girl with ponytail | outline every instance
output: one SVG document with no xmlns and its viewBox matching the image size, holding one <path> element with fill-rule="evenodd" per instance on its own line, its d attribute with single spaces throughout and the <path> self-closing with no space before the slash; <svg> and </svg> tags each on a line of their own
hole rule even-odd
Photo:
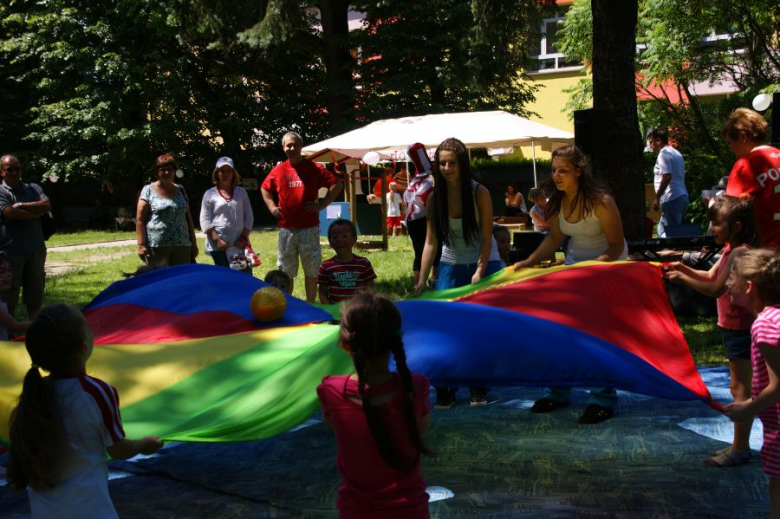
<svg viewBox="0 0 780 519">
<path fill-rule="evenodd" d="M 751 357 L 753 372 L 751 398 L 730 404 L 725 408 L 725 414 L 734 422 L 745 422 L 759 416 L 763 425 L 763 444 L 761 450 L 761 459 L 764 474 L 769 478 L 771 517 L 775 519 L 780 518 L 780 254 L 771 249 L 753 249 L 742 254 L 734 263 L 727 285 L 732 304 L 742 306 L 757 316 L 751 327 Z"/>
<path fill-rule="evenodd" d="M 426 377 L 408 371 L 401 331 L 401 315 L 393 303 L 385 297 L 374 294 L 363 294 L 352 299 L 343 311 L 339 344 L 351 357 L 357 373 L 351 375 L 326 377 L 317 389 L 325 425 L 334 430 L 337 442 L 337 462 L 341 477 L 337 502 L 342 519 L 357 518 L 402 517 L 406 519 L 429 518 L 428 496 L 421 472 L 421 454 L 432 455 L 421 438 L 430 426 L 429 384 Z M 397 371 L 389 371 L 389 361 L 392 353 Z"/>
<path fill-rule="evenodd" d="M 116 459 L 127 459 L 139 453 L 152 454 L 163 445 L 159 438 L 150 436 L 139 440 L 129 440 L 125 438 L 119 413 L 119 399 L 114 387 L 86 374 L 86 363 L 93 350 L 93 335 L 80 311 L 71 306 L 59 304 L 46 307 L 31 324 L 26 335 L 26 348 L 32 363 L 25 377 L 18 405 L 10 416 L 10 451 L 7 473 L 8 483 L 19 491 L 28 489 L 32 518 L 42 517 L 73 518 L 91 517 L 110 518 L 117 516 L 108 492 L 108 467 L 106 452 Z M 49 372 L 48 376 L 42 376 L 41 370 Z"/>
</svg>

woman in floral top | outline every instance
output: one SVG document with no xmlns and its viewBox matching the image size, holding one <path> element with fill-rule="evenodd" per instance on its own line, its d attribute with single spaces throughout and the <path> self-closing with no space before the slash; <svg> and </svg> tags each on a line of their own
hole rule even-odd
<svg viewBox="0 0 780 519">
<path fill-rule="evenodd" d="M 156 159 L 156 168 L 157 180 L 147 185 L 142 190 L 137 205 L 136 233 L 139 257 L 146 263 L 161 267 L 190 263 L 197 256 L 198 252 L 193 223 L 186 194 L 182 186 L 175 184 L 173 180 L 177 165 L 173 155 L 165 154 Z"/>
</svg>

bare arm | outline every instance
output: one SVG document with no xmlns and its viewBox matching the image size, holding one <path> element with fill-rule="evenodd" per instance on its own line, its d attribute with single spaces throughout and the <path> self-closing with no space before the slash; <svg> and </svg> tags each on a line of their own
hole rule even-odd
<svg viewBox="0 0 780 519">
<path fill-rule="evenodd" d="M 149 218 L 150 207 L 147 201 L 140 199 L 139 198 L 137 207 L 136 228 L 137 252 L 142 261 L 146 262 L 148 260 L 149 250 L 146 228 L 147 219 Z"/>
<path fill-rule="evenodd" d="M 608 249 L 595 260 L 599 261 L 604 261 L 608 262 L 618 260 L 624 251 L 625 247 L 625 241 L 620 214 L 614 200 L 611 196 L 607 195 L 602 202 L 594 208 L 594 214 L 599 219 L 602 231 L 604 234 L 608 243 Z"/>
<path fill-rule="evenodd" d="M 124 439 L 107 448 L 109 455 L 115 459 L 128 459 L 138 454 L 153 454 L 162 447 L 162 442 L 158 436 L 148 436 L 137 440 Z"/>
<path fill-rule="evenodd" d="M 664 173 L 657 192 L 653 203 L 653 209 L 657 211 L 660 206 L 660 199 L 663 194 L 671 181 L 672 173 Z"/>
<path fill-rule="evenodd" d="M 344 185 L 340 182 L 337 182 L 330 187 L 326 196 L 322 199 L 315 202 L 308 202 L 304 204 L 304 206 L 307 212 L 318 212 L 328 207 L 335 199 L 342 190 Z"/>
<path fill-rule="evenodd" d="M 189 205 L 187 203 L 186 208 L 186 216 L 191 244 L 191 253 L 193 260 L 198 256 L 199 251 L 196 237 L 194 229 L 194 224 Z"/>
<path fill-rule="evenodd" d="M 263 200 L 267 207 L 270 213 L 277 219 L 282 219 L 282 211 L 277 205 L 273 198 L 273 194 L 266 189 L 261 187 L 261 193 Z"/>
<path fill-rule="evenodd" d="M 492 204 L 488 190 L 480 184 L 477 189 L 477 208 L 479 212 L 480 225 L 481 243 L 478 262 L 476 271 L 472 278 L 472 284 L 476 283 L 484 277 L 492 246 L 493 238 L 492 230 L 493 224 L 493 217 Z"/>
<path fill-rule="evenodd" d="M 39 217 L 51 209 L 51 203 L 47 200 L 42 201 L 28 202 L 18 202 L 11 206 L 6 207 L 3 211 L 4 218 L 10 221 L 19 220 L 31 220 Z"/>
<path fill-rule="evenodd" d="M 438 247 L 438 241 L 433 226 L 433 222 L 431 216 L 430 207 L 432 198 L 430 196 L 427 202 L 428 214 L 426 239 L 421 260 L 421 269 L 417 284 L 415 287 L 415 295 L 419 296 L 426 289 L 428 277 L 432 268 Z"/>
<path fill-rule="evenodd" d="M 12 315 L 5 311 L 0 311 L 0 327 L 6 328 L 8 330 L 15 333 L 25 333 L 31 322 L 20 322 L 16 321 Z"/>
<path fill-rule="evenodd" d="M 329 293 L 328 288 L 326 284 L 318 284 L 318 292 L 321 305 L 322 304 L 332 304 L 329 298 Z"/>
<path fill-rule="evenodd" d="M 683 265 L 677 266 L 678 265 L 669 266 L 674 269 L 667 273 L 667 278 L 676 282 L 680 282 L 709 297 L 717 298 L 726 293 L 726 282 L 732 267 L 736 260 L 740 258 L 748 249 L 745 247 L 737 247 L 730 254 L 726 265 L 718 276 L 717 271 L 722 260 L 722 256 L 708 272 L 704 273 L 695 270 Z"/>
<path fill-rule="evenodd" d="M 516 270 L 523 268 L 531 267 L 539 262 L 544 258 L 548 258 L 558 250 L 565 239 L 565 235 L 561 232 L 557 216 L 551 217 L 548 221 L 550 228 L 550 232 L 544 239 L 534 252 L 526 259 L 515 263 L 514 268 Z"/>
<path fill-rule="evenodd" d="M 733 421 L 743 421 L 751 418 L 759 414 L 759 413 L 780 400 L 780 348 L 775 347 L 767 344 L 759 344 L 760 351 L 764 357 L 767 367 L 769 382 L 767 386 L 754 398 L 741 402 L 737 402 L 730 404 L 726 407 L 725 414 Z"/>
</svg>

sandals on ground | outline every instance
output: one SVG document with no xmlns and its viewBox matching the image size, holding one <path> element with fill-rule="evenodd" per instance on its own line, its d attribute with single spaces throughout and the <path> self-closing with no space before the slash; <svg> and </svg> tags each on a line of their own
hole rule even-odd
<svg viewBox="0 0 780 519">
<path fill-rule="evenodd" d="M 750 450 L 741 451 L 735 450 L 730 447 L 724 451 L 717 451 L 720 453 L 709 459 L 705 460 L 705 464 L 715 467 L 733 467 L 748 464 L 752 456 Z"/>
<path fill-rule="evenodd" d="M 541 398 L 535 402 L 531 409 L 531 412 L 536 413 L 545 413 L 553 411 L 560 408 L 568 406 L 569 402 L 560 401 L 556 401 L 548 398 Z"/>
<path fill-rule="evenodd" d="M 600 423 L 614 416 L 614 410 L 595 404 L 588 404 L 582 416 L 578 419 L 578 423 L 583 424 L 595 424 Z"/>
</svg>

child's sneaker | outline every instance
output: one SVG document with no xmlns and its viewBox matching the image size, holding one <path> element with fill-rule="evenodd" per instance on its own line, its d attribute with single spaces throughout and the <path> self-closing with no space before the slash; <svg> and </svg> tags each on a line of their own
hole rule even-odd
<svg viewBox="0 0 780 519">
<path fill-rule="evenodd" d="M 456 391 L 455 388 L 445 387 L 441 388 L 436 388 L 436 401 L 435 408 L 441 410 L 445 410 L 449 409 L 454 405 L 455 401 L 455 395 Z"/>
<path fill-rule="evenodd" d="M 486 397 L 488 392 L 487 388 L 470 388 L 471 398 L 470 405 L 477 406 L 486 405 L 488 402 Z"/>
</svg>

